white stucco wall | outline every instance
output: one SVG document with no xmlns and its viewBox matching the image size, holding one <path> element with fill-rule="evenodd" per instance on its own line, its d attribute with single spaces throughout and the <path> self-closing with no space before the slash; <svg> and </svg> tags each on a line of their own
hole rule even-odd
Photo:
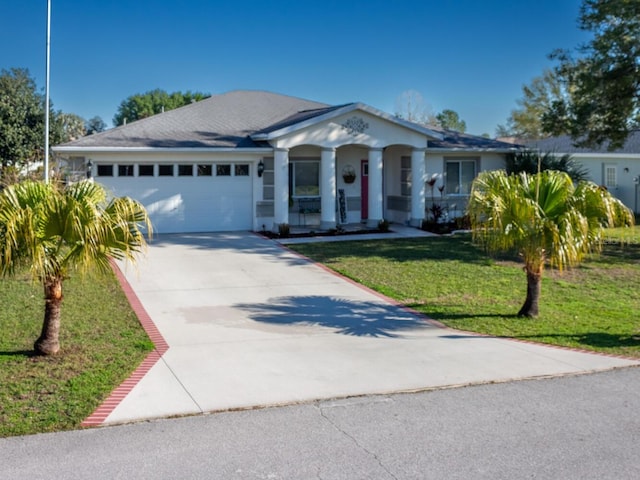
<svg viewBox="0 0 640 480">
<path fill-rule="evenodd" d="M 362 111 L 354 111 L 310 126 L 289 134 L 284 135 L 271 143 L 277 148 L 292 148 L 298 145 L 312 145 L 337 148 L 342 146 L 356 144 L 374 148 L 382 148 L 392 145 L 406 145 L 421 148 L 426 147 L 427 138 L 422 134 Z M 354 120 L 361 120 L 364 125 L 361 133 L 350 131 L 343 126 Z"/>
</svg>

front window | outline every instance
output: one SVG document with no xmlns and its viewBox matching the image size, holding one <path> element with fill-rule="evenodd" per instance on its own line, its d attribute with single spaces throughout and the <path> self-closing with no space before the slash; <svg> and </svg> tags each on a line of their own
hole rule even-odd
<svg viewBox="0 0 640 480">
<path fill-rule="evenodd" d="M 291 165 L 292 171 L 290 176 L 291 182 L 291 190 L 294 197 L 311 197 L 320 195 L 319 182 L 320 165 L 318 161 L 299 161 L 297 162 L 292 162 Z"/>
<path fill-rule="evenodd" d="M 447 160 L 446 165 L 446 193 L 449 195 L 469 195 L 471 190 L 471 185 L 476 175 L 476 160 Z"/>
<path fill-rule="evenodd" d="M 411 157 L 401 157 L 401 196 L 411 196 L 412 179 L 411 162 Z"/>
</svg>

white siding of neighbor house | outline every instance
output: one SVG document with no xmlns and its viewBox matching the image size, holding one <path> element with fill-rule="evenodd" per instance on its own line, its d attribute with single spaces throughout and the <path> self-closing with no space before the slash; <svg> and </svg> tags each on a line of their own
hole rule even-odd
<svg viewBox="0 0 640 480">
<path fill-rule="evenodd" d="M 572 157 L 583 166 L 588 171 L 589 179 L 599 185 L 606 186 L 612 194 L 618 198 L 629 208 L 634 212 L 639 213 L 640 205 L 636 205 L 636 189 L 638 188 L 634 182 L 634 178 L 640 177 L 640 159 L 638 156 L 612 155 L 592 156 L 585 154 L 573 154 Z M 616 186 L 606 185 L 606 176 L 605 166 L 615 167 L 616 182 Z"/>
</svg>

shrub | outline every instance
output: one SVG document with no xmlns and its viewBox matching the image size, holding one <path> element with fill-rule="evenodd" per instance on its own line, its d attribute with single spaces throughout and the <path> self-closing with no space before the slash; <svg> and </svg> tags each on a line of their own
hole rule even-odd
<svg viewBox="0 0 640 480">
<path fill-rule="evenodd" d="M 278 225 L 278 232 L 280 237 L 283 238 L 288 238 L 290 234 L 290 225 L 287 223 L 282 223 Z"/>
</svg>

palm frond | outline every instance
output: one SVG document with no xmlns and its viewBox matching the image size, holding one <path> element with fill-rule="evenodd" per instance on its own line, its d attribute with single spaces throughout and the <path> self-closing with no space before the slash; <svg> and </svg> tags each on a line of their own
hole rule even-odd
<svg viewBox="0 0 640 480">
<path fill-rule="evenodd" d="M 482 172 L 473 183 L 468 209 L 471 220 L 474 240 L 491 252 L 516 250 L 522 256 L 528 268 L 541 267 L 546 261 L 561 270 L 578 264 L 586 254 L 601 249 L 602 229 L 606 226 L 633 225 L 633 215 L 621 202 L 604 189 L 590 182 L 580 182 L 576 187 L 567 173 L 547 169 L 537 174 L 520 173 L 509 175 L 504 171 L 492 171 Z"/>
<path fill-rule="evenodd" d="M 146 244 L 143 231 L 151 232 L 151 227 L 147 213 L 142 205 L 128 198 L 116 198 L 107 203 L 107 193 L 101 185 L 86 180 L 61 189 L 38 182 L 25 182 L 5 189 L 0 195 L 0 257 L 2 273 L 11 274 L 20 263 L 30 263 L 32 276 L 37 279 L 49 277 L 64 277 L 72 270 L 84 271 L 93 267 L 104 269 L 110 268 L 109 260 L 113 258 L 134 261 L 137 254 L 143 251 Z"/>
</svg>

